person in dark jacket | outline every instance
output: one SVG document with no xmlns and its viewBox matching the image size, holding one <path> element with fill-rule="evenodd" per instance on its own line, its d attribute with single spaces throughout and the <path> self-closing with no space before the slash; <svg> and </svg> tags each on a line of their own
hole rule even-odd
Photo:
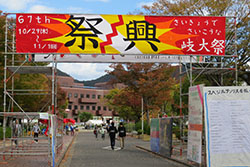
<svg viewBox="0 0 250 167">
<path fill-rule="evenodd" d="M 126 136 L 126 129 L 123 124 L 122 121 L 119 125 L 118 129 L 120 141 L 120 146 L 122 150 L 124 147 L 124 140 Z"/>
<path fill-rule="evenodd" d="M 115 142 L 116 133 L 118 132 L 116 127 L 114 126 L 114 122 L 112 122 L 110 127 L 108 129 L 109 134 L 110 138 L 110 142 L 112 150 L 114 150 Z"/>
</svg>

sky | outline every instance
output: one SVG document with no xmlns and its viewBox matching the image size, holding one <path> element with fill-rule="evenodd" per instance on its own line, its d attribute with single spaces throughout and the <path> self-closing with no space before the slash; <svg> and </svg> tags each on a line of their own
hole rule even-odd
<svg viewBox="0 0 250 167">
<path fill-rule="evenodd" d="M 86 14 L 120 14 L 124 15 L 133 13 L 137 10 L 142 10 L 141 5 L 151 5 L 154 0 L 0 0 L 0 9 L 5 13 L 56 13 L 65 14 L 69 13 Z M 109 65 L 111 64 L 103 63 L 70 63 L 72 64 L 66 63 L 58 63 L 58 69 L 70 75 L 75 79 L 82 81 L 83 80 L 90 80 L 98 78 L 106 74 L 105 70 L 110 70 Z"/>
</svg>

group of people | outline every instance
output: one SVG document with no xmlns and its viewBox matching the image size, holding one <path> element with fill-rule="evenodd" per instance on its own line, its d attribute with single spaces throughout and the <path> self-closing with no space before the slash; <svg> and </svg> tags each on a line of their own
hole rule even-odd
<svg viewBox="0 0 250 167">
<path fill-rule="evenodd" d="M 71 135 L 74 136 L 74 130 L 75 130 L 73 125 L 71 124 L 68 125 L 67 123 L 65 126 L 65 132 L 67 136 L 69 131 L 70 133 L 71 131 Z"/>
<path fill-rule="evenodd" d="M 115 146 L 116 135 L 118 132 L 118 136 L 120 140 L 120 146 L 122 150 L 124 147 L 124 140 L 126 136 L 126 129 L 123 124 L 122 121 L 119 125 L 118 130 L 115 126 L 113 121 L 111 124 L 106 127 L 108 133 L 110 138 L 110 142 L 111 148 L 113 151 Z M 97 126 L 95 126 L 94 133 L 96 138 L 98 138 L 98 132 L 100 133 L 103 140 L 105 139 L 105 131 L 103 125 L 99 131 Z"/>
<path fill-rule="evenodd" d="M 18 146 L 18 137 L 20 137 L 22 132 L 22 128 L 20 124 L 19 123 L 18 118 L 17 120 L 16 118 L 15 123 L 13 126 L 13 138 L 14 138 L 13 140 L 16 146 Z M 34 139 L 35 144 L 36 143 L 38 143 L 38 136 L 40 132 L 40 128 L 38 124 L 39 123 L 35 123 L 32 130 Z"/>
<path fill-rule="evenodd" d="M 104 140 L 105 138 L 105 130 L 104 126 L 101 126 L 100 129 L 96 126 L 94 128 L 94 133 L 97 140 L 98 138 L 98 134 L 100 133 L 102 139 Z"/>
</svg>

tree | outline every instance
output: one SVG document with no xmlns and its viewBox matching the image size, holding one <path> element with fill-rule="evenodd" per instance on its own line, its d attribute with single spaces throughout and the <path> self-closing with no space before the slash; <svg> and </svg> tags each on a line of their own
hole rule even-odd
<svg viewBox="0 0 250 167">
<path fill-rule="evenodd" d="M 143 64 L 133 64 L 129 63 L 127 64 L 112 64 L 111 66 L 114 70 L 108 72 L 114 76 L 115 76 L 115 80 L 112 82 L 122 83 L 128 86 L 123 93 L 120 99 L 120 103 L 122 102 L 127 106 L 126 102 L 129 101 L 130 106 L 132 105 L 131 100 L 135 96 L 139 104 L 135 105 L 141 110 L 141 100 L 143 97 L 144 105 L 144 110 L 147 114 L 147 120 L 149 123 L 149 117 L 150 113 L 154 114 L 160 110 L 164 102 L 171 100 L 169 95 L 174 84 L 175 80 L 171 77 L 172 71 L 175 69 L 166 64 L 151 63 Z"/>
<path fill-rule="evenodd" d="M 0 11 L 0 52 L 2 52 L 2 54 L 5 50 L 5 22 L 6 18 L 2 11 Z M 4 57 L 1 53 L 0 55 L 0 81 L 3 81 L 4 79 Z M 3 86 L 3 82 L 1 82 L 0 87 L 0 93 L 1 91 L 0 96 L 0 111 L 3 111 L 3 88 L 4 90 Z M 8 35 L 11 40 L 11 38 L 12 30 L 10 28 Z M 10 23 L 13 19 L 8 19 Z"/>
<path fill-rule="evenodd" d="M 82 122 L 86 122 L 94 117 L 93 116 L 91 113 L 87 112 L 83 112 L 79 114 L 80 121 Z"/>
<path fill-rule="evenodd" d="M 250 29 L 249 25 L 250 17 L 249 18 L 250 10 L 250 0 L 206 0 L 202 1 L 198 0 L 178 0 L 174 1 L 168 0 L 156 0 L 152 6 L 143 5 L 143 11 L 140 11 L 140 14 L 157 15 L 168 15 L 179 16 L 183 15 L 188 16 L 237 16 L 237 21 L 236 25 L 237 29 L 237 52 L 235 49 L 234 42 L 235 44 L 234 36 L 235 32 L 234 27 L 234 19 L 227 18 L 226 47 L 226 54 L 231 55 L 235 55 L 235 50 L 239 56 L 238 63 L 238 67 L 240 70 L 239 76 L 250 85 L 250 74 L 248 71 L 249 66 L 247 63 L 249 62 L 250 58 L 249 54 L 250 50 L 250 33 Z M 233 78 L 229 75 L 224 78 L 224 85 L 234 85 L 236 81 L 228 78 Z M 235 61 L 236 61 L 235 57 L 226 60 L 223 66 L 232 67 Z M 208 75 L 206 77 L 213 85 L 217 85 L 213 78 Z M 221 82 L 221 75 L 215 76 L 217 81 Z M 214 57 L 213 59 L 220 59 Z M 212 65 L 209 66 L 212 67 Z"/>
<path fill-rule="evenodd" d="M 119 113 L 119 117 L 120 117 L 127 121 L 136 121 L 136 122 L 140 120 L 141 112 L 140 102 L 141 96 L 140 96 L 134 92 L 131 92 L 131 90 L 127 88 L 121 89 L 123 90 L 115 89 L 111 90 L 106 96 L 105 94 L 105 98 L 107 102 L 107 105 L 115 111 Z"/>
</svg>

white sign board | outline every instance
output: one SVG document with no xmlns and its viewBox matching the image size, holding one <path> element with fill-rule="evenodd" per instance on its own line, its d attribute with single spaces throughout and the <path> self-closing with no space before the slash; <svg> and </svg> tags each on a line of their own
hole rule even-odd
<svg viewBox="0 0 250 167">
<path fill-rule="evenodd" d="M 250 166 L 250 87 L 206 87 L 203 89 L 204 93 L 205 121 L 206 133 L 207 167 L 226 167 L 245 166 Z"/>
<path fill-rule="evenodd" d="M 203 120 L 202 122 L 203 110 L 203 95 L 202 93 L 203 85 L 196 85 L 198 86 L 189 87 L 189 112 L 188 119 L 189 117 L 188 124 L 189 124 L 188 129 L 188 140 L 187 155 L 187 159 L 201 164 L 202 146 L 202 131 L 203 125 L 202 127 Z"/>
<path fill-rule="evenodd" d="M 79 54 L 71 55 L 65 54 L 56 55 L 56 61 L 59 62 L 63 62 L 68 63 L 72 62 L 77 63 L 153 63 L 151 62 L 160 63 L 180 63 L 178 62 L 184 63 L 188 63 L 191 61 L 190 56 L 181 56 L 175 55 L 177 56 L 163 55 L 83 55 Z M 35 62 L 52 62 L 53 60 L 53 55 L 51 54 L 35 54 L 34 59 Z M 203 62 L 204 57 L 200 56 L 192 56 L 192 62 L 195 63 L 200 62 L 198 63 L 203 63 L 204 61 Z"/>
<path fill-rule="evenodd" d="M 41 119 L 46 119 L 46 121 L 49 117 L 48 113 L 39 113 L 40 120 Z"/>
</svg>

